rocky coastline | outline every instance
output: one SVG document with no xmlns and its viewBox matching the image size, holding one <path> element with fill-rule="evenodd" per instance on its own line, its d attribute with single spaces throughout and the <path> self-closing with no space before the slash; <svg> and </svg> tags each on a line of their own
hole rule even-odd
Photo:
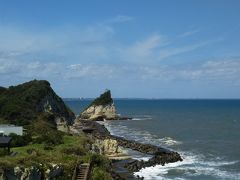
<svg viewBox="0 0 240 180">
<path fill-rule="evenodd" d="M 129 159 L 125 162 L 120 164 L 127 170 L 132 173 L 138 171 L 143 168 L 152 166 L 157 165 L 163 165 L 163 166 L 167 163 L 172 163 L 183 160 L 179 153 L 160 147 L 149 144 L 144 144 L 133 140 L 129 140 L 122 137 L 115 136 L 110 133 L 105 126 L 95 121 L 83 120 L 77 120 L 74 125 L 74 129 L 77 129 L 77 131 L 82 131 L 91 136 L 91 138 L 104 141 L 105 140 L 109 140 L 109 139 L 113 140 L 118 143 L 116 144 L 119 146 L 125 148 L 129 148 L 136 151 L 147 154 L 152 156 L 148 161 Z"/>
</svg>

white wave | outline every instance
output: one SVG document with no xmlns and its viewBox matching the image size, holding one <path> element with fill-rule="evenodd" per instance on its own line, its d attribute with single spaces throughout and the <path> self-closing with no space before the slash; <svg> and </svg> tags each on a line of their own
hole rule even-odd
<svg viewBox="0 0 240 180">
<path fill-rule="evenodd" d="M 229 165 L 233 165 L 239 162 L 240 161 L 208 161 L 210 162 L 205 162 L 206 165 L 216 167 L 225 166 Z"/>
<path fill-rule="evenodd" d="M 158 136 L 154 135 L 147 131 L 137 129 L 133 128 L 130 128 L 124 125 L 110 122 L 102 122 L 109 131 L 111 134 L 127 138 L 133 140 L 139 141 L 139 142 L 151 144 L 159 146 L 169 147 L 177 145 L 182 144 L 182 142 L 175 139 L 171 137 L 167 137 L 159 138 Z"/>
<path fill-rule="evenodd" d="M 159 141 L 166 145 L 170 146 L 182 144 L 182 142 L 180 141 L 174 140 L 173 138 L 169 137 L 165 137 L 160 139 L 159 140 Z"/>
<path fill-rule="evenodd" d="M 144 115 L 140 116 L 133 116 L 133 119 L 131 120 L 151 120 L 152 118 L 152 116 L 148 115 Z"/>
<path fill-rule="evenodd" d="M 147 180 L 176 179 L 174 180 L 190 179 L 194 177 L 201 176 L 208 176 L 214 179 L 219 179 L 236 180 L 240 178 L 240 173 L 233 173 L 222 170 L 222 166 L 234 165 L 240 161 L 224 161 L 221 159 L 216 157 L 215 161 L 207 159 L 202 155 L 197 155 L 187 152 L 180 152 L 180 153 L 184 160 L 180 162 L 166 164 L 165 166 L 157 165 L 153 167 L 144 168 L 133 174 L 143 177 Z M 166 137 L 160 138 L 157 136 L 152 134 L 147 131 L 140 130 L 135 128 L 130 128 L 123 124 L 119 123 L 103 122 L 106 127 L 112 134 L 141 142 L 170 148 L 170 147 L 181 144 L 183 143 L 171 137 Z M 133 159 L 146 160 L 150 159 L 144 155 L 133 155 Z M 174 172 L 174 175 L 170 174 Z"/>
<path fill-rule="evenodd" d="M 137 160 L 142 161 L 140 160 L 147 161 L 150 159 L 151 159 L 152 156 L 141 156 L 135 155 L 131 155 L 131 158 Z"/>
<path fill-rule="evenodd" d="M 140 121 L 141 120 L 150 120 L 152 118 L 132 118 L 132 120 Z"/>
<path fill-rule="evenodd" d="M 153 167 L 149 167 L 141 169 L 139 172 L 135 172 L 134 175 L 137 176 L 144 177 L 144 179 L 148 180 L 163 179 L 185 179 L 181 177 L 183 176 L 188 179 L 192 177 L 200 176 L 205 175 L 203 176 L 208 176 L 219 179 L 224 179 L 235 180 L 239 179 L 240 175 L 240 173 L 231 173 L 220 169 L 219 167 L 223 166 L 224 165 L 232 165 L 239 162 L 240 161 L 204 161 L 201 156 L 197 156 L 190 153 L 186 154 L 187 153 L 181 153 L 181 157 L 182 156 L 184 160 L 181 162 L 171 163 L 164 165 L 166 166 L 157 165 Z M 176 173 L 174 178 L 171 175 L 172 170 Z"/>
</svg>

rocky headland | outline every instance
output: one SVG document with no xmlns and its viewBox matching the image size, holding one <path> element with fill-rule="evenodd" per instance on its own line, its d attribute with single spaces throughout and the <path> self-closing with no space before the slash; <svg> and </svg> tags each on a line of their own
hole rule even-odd
<svg viewBox="0 0 240 180">
<path fill-rule="evenodd" d="M 4 119 L 8 124 L 23 125 L 30 124 L 34 121 L 41 115 L 46 114 L 52 117 L 49 122 L 55 125 L 58 129 L 63 131 L 67 131 L 69 125 L 73 124 L 75 117 L 74 113 L 68 108 L 60 97 L 55 93 L 51 87 L 49 82 L 44 80 L 34 80 L 15 86 L 11 86 L 8 88 L 0 87 L 0 118 Z"/>
<path fill-rule="evenodd" d="M 109 90 L 107 90 L 97 98 L 80 114 L 77 119 L 80 120 L 91 120 L 95 121 L 112 120 L 123 120 L 132 119 L 128 117 L 122 117 L 118 114 L 117 113 L 116 106 L 115 108 L 114 102 L 111 96 L 111 91 Z"/>
</svg>

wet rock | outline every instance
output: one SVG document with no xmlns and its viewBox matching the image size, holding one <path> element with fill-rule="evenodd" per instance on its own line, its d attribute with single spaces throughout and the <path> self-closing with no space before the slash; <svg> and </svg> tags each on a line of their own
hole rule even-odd
<svg viewBox="0 0 240 180">
<path fill-rule="evenodd" d="M 81 126 L 86 126 L 91 127 L 93 128 L 92 135 L 95 138 L 102 140 L 107 139 L 111 139 L 115 140 L 118 144 L 119 146 L 132 149 L 143 153 L 152 155 L 154 156 L 147 161 L 140 161 L 136 160 L 129 163 L 126 163 L 125 167 L 130 171 L 133 172 L 140 170 L 141 168 L 153 166 L 158 164 L 163 165 L 167 163 L 171 163 L 179 161 L 183 161 L 179 153 L 172 151 L 169 150 L 162 147 L 157 146 L 149 144 L 145 144 L 137 142 L 138 141 L 128 140 L 127 139 L 120 137 L 111 135 L 109 131 L 105 128 L 105 126 L 99 124 L 99 123 L 92 121 L 81 121 Z"/>
</svg>

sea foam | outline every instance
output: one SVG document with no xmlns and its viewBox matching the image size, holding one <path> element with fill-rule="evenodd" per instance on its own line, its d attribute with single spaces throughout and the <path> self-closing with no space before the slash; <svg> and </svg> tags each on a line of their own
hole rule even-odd
<svg viewBox="0 0 240 180">
<path fill-rule="evenodd" d="M 213 179 L 222 179 L 235 180 L 239 179 L 240 175 L 240 173 L 232 173 L 222 170 L 221 171 L 221 166 L 233 165 L 239 162 L 237 161 L 203 161 L 202 156 L 198 156 L 190 153 L 182 153 L 184 152 L 180 153 L 184 160 L 181 162 L 171 163 L 164 165 L 166 166 L 158 165 L 141 169 L 139 172 L 135 172 L 134 175 L 137 176 L 144 177 L 144 179 L 149 180 L 174 179 L 178 180 L 179 179 L 187 179 L 199 176 L 200 177 L 207 177 Z"/>
</svg>

